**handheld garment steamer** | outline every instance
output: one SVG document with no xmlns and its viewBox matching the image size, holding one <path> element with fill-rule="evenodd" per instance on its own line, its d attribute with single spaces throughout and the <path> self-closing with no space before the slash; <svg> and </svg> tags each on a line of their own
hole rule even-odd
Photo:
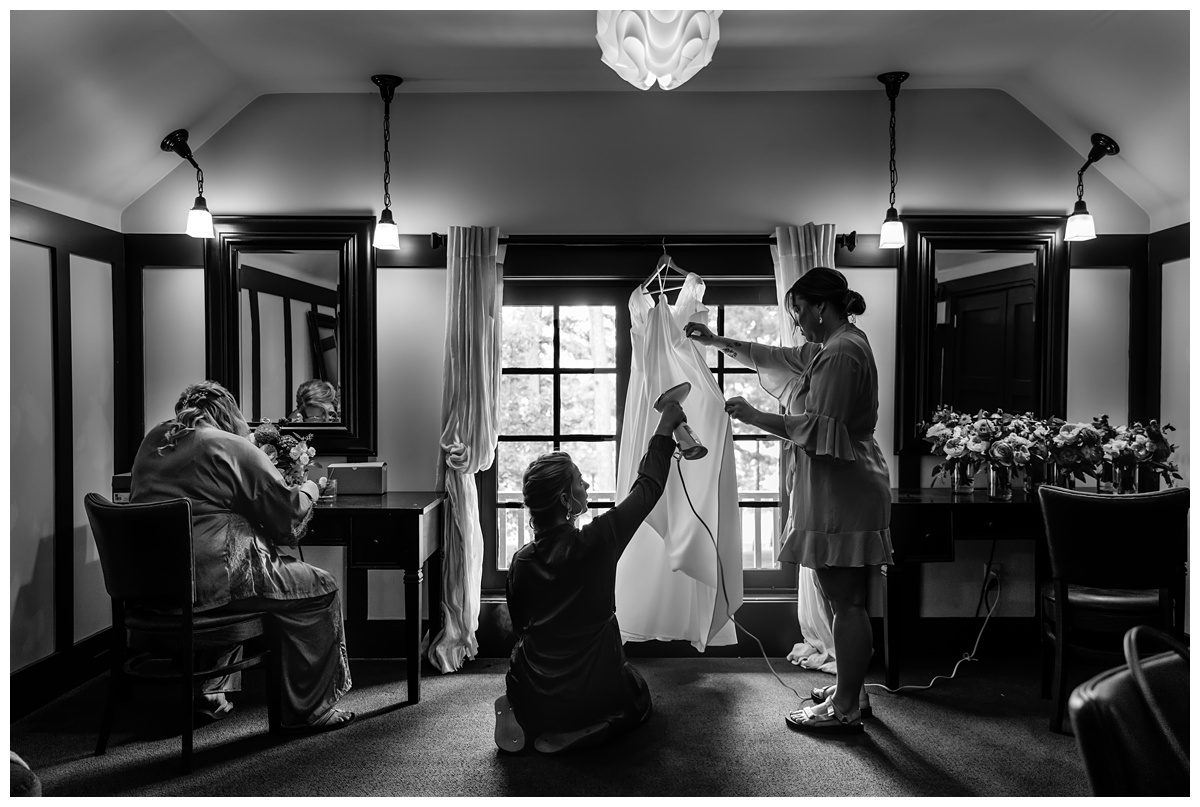
<svg viewBox="0 0 1200 807">
<path fill-rule="evenodd" d="M 684 421 L 674 431 L 674 437 L 684 459 L 693 460 L 702 458 L 707 455 L 708 451 L 706 447 L 702 445 L 694 432 Z M 672 401 L 682 404 L 689 394 L 691 387 L 690 382 L 684 382 L 669 389 L 660 395 L 653 405 L 656 411 L 661 413 L 665 404 Z"/>
</svg>

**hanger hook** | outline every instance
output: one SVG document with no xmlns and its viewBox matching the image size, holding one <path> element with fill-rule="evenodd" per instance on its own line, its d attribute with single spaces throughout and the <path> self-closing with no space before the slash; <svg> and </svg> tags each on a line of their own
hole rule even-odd
<svg viewBox="0 0 1200 807">
<path fill-rule="evenodd" d="M 666 255 L 667 253 L 666 241 L 666 237 L 664 236 L 662 240 L 662 251 L 663 255 Z"/>
</svg>

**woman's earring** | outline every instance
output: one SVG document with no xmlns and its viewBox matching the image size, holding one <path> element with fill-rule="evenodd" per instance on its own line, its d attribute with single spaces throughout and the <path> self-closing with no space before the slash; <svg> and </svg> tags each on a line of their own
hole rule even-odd
<svg viewBox="0 0 1200 807">
<path fill-rule="evenodd" d="M 818 322 L 819 324 L 823 324 L 823 316 L 820 312 L 818 315 Z"/>
</svg>

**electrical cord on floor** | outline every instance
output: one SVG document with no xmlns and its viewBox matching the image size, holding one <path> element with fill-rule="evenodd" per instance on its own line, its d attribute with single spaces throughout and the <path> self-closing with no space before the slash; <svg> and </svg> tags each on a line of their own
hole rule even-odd
<svg viewBox="0 0 1200 807">
<path fill-rule="evenodd" d="M 867 683 L 863 686 L 878 688 L 893 694 L 908 690 L 923 690 L 930 689 L 937 680 L 942 679 L 950 680 L 954 678 L 960 666 L 966 661 L 978 661 L 975 655 L 988 621 L 999 604 L 1001 583 L 999 577 L 994 571 L 988 570 L 988 578 L 996 580 L 995 593 L 995 598 L 986 614 L 972 649 L 969 653 L 965 653 L 954 666 L 949 675 L 937 675 L 924 685 L 905 685 L 894 688 L 890 688 L 885 685 L 877 683 Z M 985 579 L 985 599 L 987 589 Z"/>
<path fill-rule="evenodd" d="M 693 513 L 704 527 L 715 549 L 718 568 L 718 575 L 725 604 L 726 615 L 735 626 L 755 640 L 771 673 L 781 685 L 794 693 L 798 699 L 804 700 L 800 693 L 782 679 L 772 665 L 762 643 L 757 636 L 740 624 L 729 611 L 730 604 L 724 578 L 723 567 L 719 551 L 719 547 L 711 530 L 692 504 L 681 469 L 681 453 L 677 451 L 674 456 L 685 496 Z"/>
</svg>

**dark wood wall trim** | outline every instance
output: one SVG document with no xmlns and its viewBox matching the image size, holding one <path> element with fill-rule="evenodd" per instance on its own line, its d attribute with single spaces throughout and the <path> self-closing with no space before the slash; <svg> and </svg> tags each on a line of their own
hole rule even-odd
<svg viewBox="0 0 1200 807">
<path fill-rule="evenodd" d="M 129 335 L 129 348 L 126 354 L 129 367 L 126 416 L 128 438 L 124 446 L 124 451 L 118 450 L 117 473 L 130 471 L 138 447 L 146 431 L 144 404 L 145 385 L 144 346 L 143 272 L 146 267 L 181 267 L 204 268 L 204 240 L 181 234 L 126 234 L 124 238 L 127 276 L 124 319 L 126 331 Z"/>
<path fill-rule="evenodd" d="M 1148 241 L 1147 280 L 1147 299 L 1160 303 L 1147 305 L 1147 320 L 1148 340 L 1145 353 L 1145 363 L 1150 379 L 1159 379 L 1157 383 L 1146 384 L 1143 418 L 1163 420 L 1161 407 L 1162 349 L 1162 318 L 1163 268 L 1165 264 L 1190 257 L 1190 222 L 1174 227 L 1151 234 Z"/>
<path fill-rule="evenodd" d="M 69 672 L 75 671 L 79 645 L 74 644 L 74 552 L 73 548 L 74 490 L 70 480 L 74 479 L 70 265 L 72 254 L 110 265 L 113 303 L 114 441 L 114 469 L 119 469 L 123 447 L 128 441 L 127 420 L 129 369 L 125 359 L 130 347 L 124 317 L 127 277 L 122 236 L 117 232 L 10 199 L 10 238 L 48 248 L 51 260 L 53 400 L 45 403 L 52 411 L 54 439 L 53 471 L 55 479 L 53 549 L 54 653 L 11 675 L 12 703 L 21 707 L 57 696 L 79 682 L 68 684 Z"/>
<path fill-rule="evenodd" d="M 112 642 L 112 632 L 109 627 L 97 633 L 12 673 L 10 677 L 10 721 L 19 719 L 106 671 L 110 665 L 108 660 Z"/>
</svg>

